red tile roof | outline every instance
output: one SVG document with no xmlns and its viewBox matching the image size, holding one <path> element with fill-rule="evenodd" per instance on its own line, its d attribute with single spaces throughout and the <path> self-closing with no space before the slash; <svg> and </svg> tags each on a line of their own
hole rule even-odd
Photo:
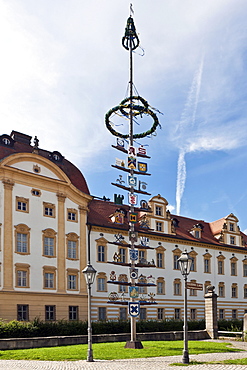
<svg viewBox="0 0 247 370">
<path fill-rule="evenodd" d="M 85 179 L 83 175 L 79 169 L 69 161 L 64 158 L 63 157 L 62 161 L 53 161 L 68 177 L 73 185 L 78 189 L 84 193 L 89 194 L 89 190 Z M 34 147 L 29 144 L 28 140 L 29 136 L 23 134 L 17 133 L 14 130 L 13 132 L 20 135 L 20 140 L 22 140 L 22 136 L 26 137 L 26 142 L 21 141 L 17 141 L 18 139 L 18 135 L 16 135 L 17 140 L 15 140 L 13 146 L 6 145 L 0 144 L 0 160 L 4 159 L 4 158 L 16 153 L 33 153 Z M 50 156 L 52 152 L 51 152 L 38 148 L 38 154 L 50 160 L 52 160 Z M 4 137 L 8 137 L 8 135 L 3 135 Z"/>
<path fill-rule="evenodd" d="M 214 236 L 215 232 L 213 227 L 214 233 L 212 231 L 212 224 L 201 220 L 197 220 L 180 216 L 175 215 L 171 215 L 171 219 L 175 219 L 179 222 L 176 228 L 175 226 L 176 234 L 177 235 L 171 234 L 168 235 L 175 240 L 183 239 L 189 241 L 191 241 L 208 244 L 212 244 L 220 246 L 225 245 L 219 242 Z M 122 208 L 128 210 L 128 205 L 118 205 L 112 202 L 93 199 L 90 203 L 89 206 L 88 224 L 96 226 L 107 227 L 107 228 L 118 229 L 121 233 L 121 230 L 127 230 L 129 229 L 127 216 L 125 219 L 125 223 L 122 225 L 112 222 L 109 216 L 113 214 L 117 209 Z M 193 236 L 190 232 L 194 226 L 200 224 L 202 229 L 201 234 L 201 238 L 197 238 Z M 153 230 L 142 229 L 136 224 L 136 230 L 140 233 L 149 233 L 157 236 L 158 235 L 169 236 L 166 234 L 162 234 L 157 232 Z M 247 243 L 247 236 L 241 232 L 244 242 Z M 220 225 L 220 220 L 216 221 L 216 225 Z M 244 247 L 239 247 L 231 246 L 231 248 L 242 248 Z M 221 219 L 225 222 L 225 218 Z M 222 226 L 224 224 L 221 222 Z"/>
</svg>

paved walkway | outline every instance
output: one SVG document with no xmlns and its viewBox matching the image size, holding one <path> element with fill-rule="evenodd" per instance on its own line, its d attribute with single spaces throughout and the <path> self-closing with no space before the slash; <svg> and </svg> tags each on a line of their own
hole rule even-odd
<svg viewBox="0 0 247 370">
<path fill-rule="evenodd" d="M 141 370 L 145 369 L 150 370 L 166 370 L 164 369 L 174 370 L 181 367 L 170 367 L 169 364 L 176 362 L 181 362 L 182 356 L 173 356 L 150 358 L 143 359 L 119 360 L 108 361 L 102 360 L 97 360 L 93 363 L 89 363 L 83 360 L 81 361 L 66 361 L 62 362 L 54 361 L 30 361 L 8 360 L 0 360 L 0 369 L 9 370 L 85 370 L 91 370 L 89 369 L 98 370 Z M 190 355 L 190 360 L 201 361 L 208 361 L 243 358 L 247 358 L 247 352 L 240 352 L 234 353 L 220 353 L 210 354 Z M 183 367 L 183 369 L 204 370 L 218 370 L 222 369 L 226 370 L 241 369 L 247 369 L 247 366 L 237 365 L 221 365 L 217 364 L 213 365 L 208 365 L 203 364 L 199 365 L 194 365 Z M 232 343 L 234 347 L 247 351 L 247 343 L 233 341 Z M 227 340 L 226 342 L 231 342 Z"/>
</svg>

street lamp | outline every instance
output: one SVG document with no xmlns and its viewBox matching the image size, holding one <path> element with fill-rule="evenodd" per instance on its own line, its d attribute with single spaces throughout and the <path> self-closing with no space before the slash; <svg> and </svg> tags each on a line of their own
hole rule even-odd
<svg viewBox="0 0 247 370">
<path fill-rule="evenodd" d="M 188 334 L 187 313 L 187 278 L 190 272 L 191 265 L 192 261 L 192 258 L 188 256 L 187 250 L 185 250 L 178 259 L 179 265 L 182 275 L 184 279 L 184 327 L 183 325 L 184 333 L 184 348 L 182 361 L 185 365 L 189 363 L 188 342 Z"/>
<path fill-rule="evenodd" d="M 93 284 L 95 277 L 97 271 L 94 269 L 90 263 L 88 263 L 88 264 L 82 272 L 83 272 L 86 281 L 88 292 L 88 349 L 87 362 L 94 362 L 93 358 L 92 341 L 92 334 L 91 315 L 91 285 Z"/>
</svg>

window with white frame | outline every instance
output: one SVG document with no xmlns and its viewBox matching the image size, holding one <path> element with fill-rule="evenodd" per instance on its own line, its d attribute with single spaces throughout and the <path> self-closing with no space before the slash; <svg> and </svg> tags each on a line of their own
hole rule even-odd
<svg viewBox="0 0 247 370">
<path fill-rule="evenodd" d="M 162 216 L 163 212 L 162 214 L 162 208 L 164 207 L 159 206 L 155 206 L 155 215 L 160 216 Z"/>
</svg>

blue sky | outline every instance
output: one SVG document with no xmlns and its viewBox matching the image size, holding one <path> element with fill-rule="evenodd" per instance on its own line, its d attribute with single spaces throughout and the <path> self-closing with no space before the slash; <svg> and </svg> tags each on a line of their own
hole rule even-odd
<svg viewBox="0 0 247 370">
<path fill-rule="evenodd" d="M 157 130 L 157 136 L 141 140 L 152 157 L 147 164 L 152 175 L 148 180 L 148 191 L 154 195 L 159 193 L 167 199 L 172 210 L 184 216 L 212 221 L 233 213 L 239 218 L 241 230 L 247 230 L 246 208 L 247 204 L 246 173 L 247 150 L 246 146 L 247 88 L 246 58 L 247 54 L 247 4 L 245 0 L 154 0 L 133 0 L 134 20 L 145 56 L 140 49 L 134 56 L 134 82 L 139 93 L 154 107 L 164 113 L 158 117 L 162 128 Z M 9 134 L 13 129 L 39 138 L 41 147 L 51 151 L 57 150 L 79 167 L 85 176 L 92 194 L 98 196 L 106 196 L 112 199 L 116 189 L 109 184 L 118 178 L 119 173 L 111 167 L 119 153 L 110 146 L 116 141 L 103 124 L 105 113 L 125 98 L 129 77 L 129 54 L 120 46 L 129 12 L 129 2 L 124 0 L 93 0 L 89 1 L 67 0 L 0 0 L 0 36 L 1 40 L 0 81 L 0 112 L 1 132 Z"/>
</svg>

